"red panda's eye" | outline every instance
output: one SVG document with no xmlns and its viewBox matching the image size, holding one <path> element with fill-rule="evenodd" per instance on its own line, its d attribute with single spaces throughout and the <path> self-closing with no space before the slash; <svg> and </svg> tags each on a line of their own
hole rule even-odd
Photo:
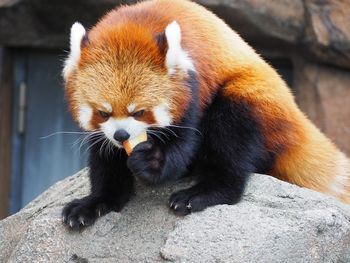
<svg viewBox="0 0 350 263">
<path fill-rule="evenodd" d="M 110 113 L 109 113 L 102 111 L 98 110 L 98 113 L 102 118 L 106 119 L 110 117 Z"/>
<path fill-rule="evenodd" d="M 145 111 L 146 110 L 140 110 L 131 114 L 133 115 L 131 116 L 136 117 L 142 117 L 144 115 Z"/>
</svg>

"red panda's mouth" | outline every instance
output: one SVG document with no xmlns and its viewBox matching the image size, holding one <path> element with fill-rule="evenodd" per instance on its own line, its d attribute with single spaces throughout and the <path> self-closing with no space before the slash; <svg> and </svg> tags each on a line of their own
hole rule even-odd
<svg viewBox="0 0 350 263">
<path fill-rule="evenodd" d="M 146 123 L 141 121 L 136 120 L 132 117 L 128 117 L 126 118 L 119 119 L 115 118 L 110 118 L 105 122 L 100 124 L 100 128 L 104 133 L 107 138 L 116 146 L 120 148 L 122 148 L 123 147 L 122 142 L 127 139 L 132 139 L 138 136 L 149 128 L 149 124 Z M 125 131 L 128 135 L 127 138 L 119 138 L 115 133 L 121 130 Z M 120 141 L 116 140 L 119 139 Z"/>
<path fill-rule="evenodd" d="M 123 144 L 120 143 L 116 141 L 112 140 L 110 140 L 113 144 L 115 146 L 118 148 L 123 148 Z"/>
</svg>

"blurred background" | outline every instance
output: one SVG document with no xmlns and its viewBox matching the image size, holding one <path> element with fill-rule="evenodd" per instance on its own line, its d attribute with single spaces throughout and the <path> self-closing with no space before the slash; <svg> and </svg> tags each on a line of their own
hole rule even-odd
<svg viewBox="0 0 350 263">
<path fill-rule="evenodd" d="M 81 135 L 75 134 L 56 133 L 80 131 L 72 121 L 64 99 L 63 81 L 61 77 L 62 63 L 67 54 L 69 30 L 73 22 L 78 21 L 88 28 L 95 24 L 102 15 L 117 5 L 132 3 L 137 1 L 98 0 L 0 0 L 0 218 L 16 212 L 58 180 L 73 174 L 86 165 L 87 154 L 79 147 Z M 339 0 L 197 0 L 223 19 L 276 68 L 289 85 L 300 107 L 318 127 L 330 137 L 345 153 L 350 154 L 350 1 Z"/>
</svg>

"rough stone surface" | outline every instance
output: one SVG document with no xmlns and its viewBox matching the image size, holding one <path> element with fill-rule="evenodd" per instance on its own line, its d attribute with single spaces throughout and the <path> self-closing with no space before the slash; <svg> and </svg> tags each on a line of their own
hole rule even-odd
<svg viewBox="0 0 350 263">
<path fill-rule="evenodd" d="M 245 36 L 251 39 L 254 39 L 263 35 L 271 37 L 292 43 L 298 42 L 303 33 L 305 14 L 304 4 L 302 0 L 295 0 L 291 1 L 287 0 L 272 0 L 268 1 L 246 0 L 236 0 L 232 1 L 218 0 L 199 0 L 200 3 L 212 9 L 228 22 L 231 26 Z"/>
<path fill-rule="evenodd" d="M 0 222 L 0 262 L 187 262 L 285 262 L 350 262 L 350 207 L 322 194 L 285 183 L 265 175 L 253 175 L 242 202 L 234 206 L 220 205 L 186 217 L 177 217 L 168 210 L 166 204 L 168 197 L 173 190 L 184 187 L 190 182 L 183 182 L 154 188 L 138 185 L 136 195 L 121 213 L 111 213 L 99 219 L 95 225 L 78 233 L 71 232 L 62 225 L 60 214 L 63 204 L 74 198 L 84 195 L 88 192 L 87 169 L 56 184 L 18 213 Z"/>
<path fill-rule="evenodd" d="M 246 38 L 257 45 L 265 45 L 281 51 L 289 53 L 291 49 L 300 53 L 301 52 L 314 60 L 325 63 L 343 67 L 350 68 L 350 11 L 350 2 L 343 0 L 295 0 L 291 1 L 287 0 L 273 0 L 269 1 L 247 0 L 235 0 L 231 1 L 219 0 L 200 0 L 199 2 L 210 7 Z"/>
<path fill-rule="evenodd" d="M 350 57 L 350 1 L 342 0 L 326 0 L 322 1 L 316 0 L 305 0 L 306 20 L 305 32 L 303 41 L 306 45 L 311 53 L 320 60 L 336 65 L 349 67 Z"/>
</svg>

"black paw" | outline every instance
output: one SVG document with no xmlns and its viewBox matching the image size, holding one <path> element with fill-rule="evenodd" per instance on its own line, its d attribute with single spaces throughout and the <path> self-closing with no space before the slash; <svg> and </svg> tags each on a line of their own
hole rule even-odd
<svg viewBox="0 0 350 263">
<path fill-rule="evenodd" d="M 100 202 L 96 202 L 98 201 L 88 198 L 83 198 L 81 199 L 76 199 L 69 203 L 64 206 L 62 213 L 62 219 L 63 223 L 73 230 L 79 230 L 83 228 L 91 225 L 95 222 L 97 218 L 106 214 L 116 209 L 106 203 Z"/>
<path fill-rule="evenodd" d="M 134 149 L 132 153 L 128 158 L 127 163 L 128 168 L 130 169 L 133 174 L 142 180 L 147 183 L 152 184 L 159 182 L 161 178 L 160 177 L 163 166 L 164 156 L 161 148 L 149 140 L 150 141 L 143 142 L 137 145 Z"/>
<path fill-rule="evenodd" d="M 201 211 L 208 207 L 220 204 L 230 204 L 234 203 L 233 198 L 228 198 L 227 192 L 223 188 L 222 191 L 209 190 L 198 186 L 194 186 L 194 187 L 176 192 L 172 194 L 169 200 L 169 205 L 175 214 L 182 215 L 186 215 L 192 212 L 196 212 Z"/>
</svg>

